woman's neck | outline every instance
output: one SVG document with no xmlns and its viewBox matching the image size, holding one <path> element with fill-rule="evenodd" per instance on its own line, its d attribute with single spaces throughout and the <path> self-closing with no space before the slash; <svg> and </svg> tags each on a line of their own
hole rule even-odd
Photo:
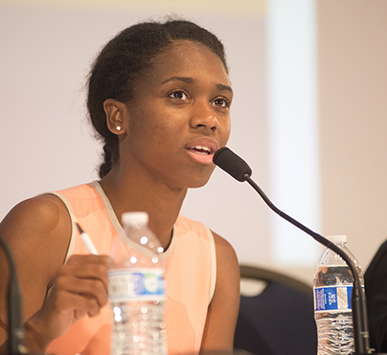
<svg viewBox="0 0 387 355">
<path fill-rule="evenodd" d="M 182 188 L 171 188 L 162 183 L 158 183 L 149 178 L 143 176 L 141 177 L 136 174 L 122 174 L 118 168 L 113 168 L 100 182 L 103 189 L 109 200 L 118 219 L 121 220 L 122 213 L 132 211 L 146 211 L 149 215 L 149 226 L 158 237 L 162 246 L 165 248 L 169 245 L 172 233 L 172 229 L 180 212 L 187 190 Z"/>
</svg>

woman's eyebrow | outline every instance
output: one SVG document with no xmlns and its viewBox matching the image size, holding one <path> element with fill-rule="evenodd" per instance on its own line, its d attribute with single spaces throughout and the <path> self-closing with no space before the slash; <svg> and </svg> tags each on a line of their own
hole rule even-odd
<svg viewBox="0 0 387 355">
<path fill-rule="evenodd" d="M 177 76 L 173 76 L 169 78 L 162 82 L 162 84 L 164 84 L 171 81 L 181 81 L 188 84 L 193 84 L 195 81 L 195 79 L 191 77 L 183 77 Z M 233 93 L 233 91 L 231 87 L 227 85 L 222 84 L 218 84 L 217 83 L 216 88 L 221 91 L 225 91 L 225 90 L 230 92 Z"/>
<path fill-rule="evenodd" d="M 223 91 L 228 91 L 232 93 L 233 93 L 233 91 L 231 87 L 227 85 L 219 84 L 216 85 L 216 86 L 218 90 Z"/>
<path fill-rule="evenodd" d="M 185 77 L 173 76 L 169 78 L 162 82 L 162 84 L 164 84 L 171 81 L 181 81 L 185 83 L 192 84 L 194 83 L 194 79 L 190 77 Z"/>
</svg>

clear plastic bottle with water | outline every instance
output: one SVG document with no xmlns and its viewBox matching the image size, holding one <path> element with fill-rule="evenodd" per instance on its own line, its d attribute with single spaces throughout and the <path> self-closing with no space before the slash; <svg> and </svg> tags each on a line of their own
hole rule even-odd
<svg viewBox="0 0 387 355">
<path fill-rule="evenodd" d="M 154 233 L 148 227 L 148 214 L 144 212 L 123 213 L 122 220 L 125 233 L 116 237 L 112 244 L 110 255 L 111 259 L 108 268 L 108 290 L 113 319 L 111 346 L 111 355 L 167 355 L 167 350 L 163 320 L 165 295 L 164 278 L 164 263 L 160 258 L 163 249 Z"/>
<path fill-rule="evenodd" d="M 317 263 L 313 284 L 314 291 L 315 318 L 318 334 L 318 355 L 345 355 L 355 353 L 354 342 L 351 300 L 353 281 L 352 273 L 344 260 L 337 254 L 330 249 L 326 249 L 321 256 Z M 356 266 L 359 270 L 359 274 L 362 275 L 360 266 L 354 256 L 347 248 L 347 237 L 344 235 L 326 237 L 346 252 L 354 262 Z M 362 277 L 361 282 L 364 288 L 364 282 Z"/>
</svg>

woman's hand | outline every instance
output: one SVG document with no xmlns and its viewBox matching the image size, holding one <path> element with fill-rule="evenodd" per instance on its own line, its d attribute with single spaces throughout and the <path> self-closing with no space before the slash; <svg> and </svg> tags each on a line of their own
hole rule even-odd
<svg viewBox="0 0 387 355">
<path fill-rule="evenodd" d="M 93 317 L 98 315 L 102 307 L 106 304 L 108 299 L 107 288 L 107 256 L 85 255 L 73 255 L 66 264 L 60 268 L 55 282 L 46 299 L 41 309 L 28 320 L 26 330 L 32 332 L 41 339 L 36 339 L 38 345 L 46 347 L 53 340 L 65 334 L 73 323 L 85 316 Z"/>
</svg>

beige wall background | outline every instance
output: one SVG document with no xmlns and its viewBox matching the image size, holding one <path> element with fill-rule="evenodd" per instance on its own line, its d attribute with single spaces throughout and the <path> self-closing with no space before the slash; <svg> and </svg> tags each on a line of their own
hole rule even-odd
<svg viewBox="0 0 387 355">
<path fill-rule="evenodd" d="M 190 1 L 118 1 L 87 1 L 83 0 L 41 1 L 0 1 L 0 107 L 2 111 L 1 126 L 0 157 L 2 164 L 0 218 L 17 202 L 44 191 L 63 188 L 96 178 L 94 168 L 98 162 L 99 145 L 90 137 L 90 130 L 83 118 L 83 80 L 92 58 L 105 41 L 126 25 L 151 16 L 158 17 L 171 12 L 182 14 L 212 30 L 221 37 L 229 54 L 232 81 L 236 94 L 233 110 L 233 130 L 230 146 L 248 161 L 253 168 L 255 181 L 271 196 L 273 189 L 269 172 L 267 92 L 267 14 L 269 1 L 279 4 L 288 0 Z M 387 0 L 310 0 L 315 5 L 317 82 L 318 122 L 318 187 L 320 225 L 308 226 L 324 235 L 345 233 L 348 237 L 350 248 L 365 269 L 379 246 L 387 237 L 387 68 Z M 311 283 L 314 265 L 288 265 L 274 262 L 272 256 L 271 213 L 247 185 L 239 184 L 217 170 L 207 187 L 190 192 L 184 208 L 188 215 L 201 220 L 228 239 L 234 246 L 241 262 L 268 266 L 299 277 Z M 291 0 L 295 7 L 308 0 Z M 303 193 L 303 185 L 294 187 L 296 193 Z M 298 219 L 291 209 L 285 211 Z M 295 166 L 299 163 L 294 155 Z"/>
<path fill-rule="evenodd" d="M 318 68 L 319 90 L 319 123 L 322 227 L 324 234 L 347 234 L 349 241 L 349 246 L 365 269 L 380 244 L 387 238 L 387 52 L 387 2 L 382 0 L 361 1 L 363 0 L 347 1 L 322 0 L 317 2 L 318 24 Z"/>
</svg>

